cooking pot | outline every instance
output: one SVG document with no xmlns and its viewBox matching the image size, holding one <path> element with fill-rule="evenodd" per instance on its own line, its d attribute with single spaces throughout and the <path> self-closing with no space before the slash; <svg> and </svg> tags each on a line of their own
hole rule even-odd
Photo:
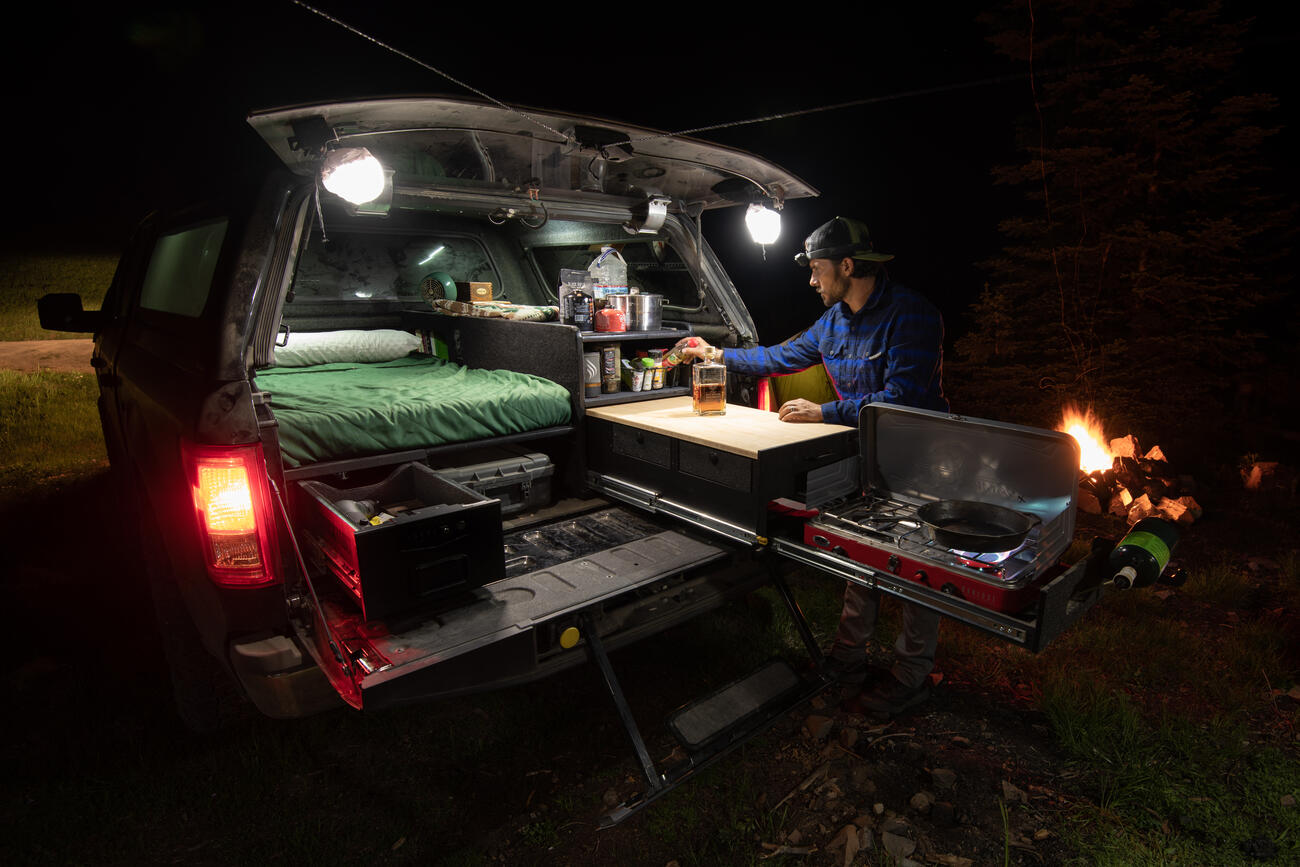
<svg viewBox="0 0 1300 867">
<path fill-rule="evenodd" d="M 1036 516 L 986 502 L 961 500 L 941 500 L 924 504 L 918 509 L 917 517 L 927 528 L 936 543 L 946 548 L 976 553 L 1009 552 L 1020 547 L 1029 533 L 1041 520 Z"/>
<path fill-rule="evenodd" d="M 605 300 L 607 305 L 624 311 L 628 331 L 651 331 L 661 329 L 663 296 L 656 294 L 629 293 L 606 295 Z"/>
</svg>

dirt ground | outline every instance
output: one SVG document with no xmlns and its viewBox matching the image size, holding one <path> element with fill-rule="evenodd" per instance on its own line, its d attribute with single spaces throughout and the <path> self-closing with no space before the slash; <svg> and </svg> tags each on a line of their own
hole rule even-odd
<svg viewBox="0 0 1300 867">
<path fill-rule="evenodd" d="M 33 372 L 44 370 L 67 372 L 88 373 L 92 371 L 90 363 L 93 340 L 79 339 L 36 340 L 30 341 L 0 341 L 0 368 L 24 372 Z"/>
</svg>

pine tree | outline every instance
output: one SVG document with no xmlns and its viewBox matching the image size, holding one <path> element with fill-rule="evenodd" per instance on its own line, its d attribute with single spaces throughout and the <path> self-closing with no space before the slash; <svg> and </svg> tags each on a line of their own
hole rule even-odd
<svg viewBox="0 0 1300 867">
<path fill-rule="evenodd" d="M 1218 2 L 1202 2 L 1194 8 L 1119 0 L 1044 3 L 1015 3 L 985 17 L 997 49 L 1034 72 L 1034 110 L 1020 134 L 1025 162 L 995 169 L 995 180 L 1025 190 L 1026 211 L 999 223 L 1005 248 L 986 265 L 990 281 L 970 312 L 975 328 L 957 342 L 952 389 L 959 402 L 1051 426 L 1065 403 L 1093 404 L 1113 433 L 1135 432 L 1145 441 L 1201 438 L 1222 426 L 1235 375 L 1259 362 L 1258 314 L 1280 296 L 1280 261 L 1289 256 L 1291 213 L 1266 192 L 1265 143 L 1277 131 L 1265 121 L 1277 106 L 1273 96 L 1243 92 L 1233 83 L 1249 23 L 1228 21 Z"/>
</svg>

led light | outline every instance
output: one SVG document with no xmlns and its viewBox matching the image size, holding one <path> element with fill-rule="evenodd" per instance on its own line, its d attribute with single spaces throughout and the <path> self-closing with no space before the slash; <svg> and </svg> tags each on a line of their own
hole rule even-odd
<svg viewBox="0 0 1300 867">
<path fill-rule="evenodd" d="M 440 245 L 422 260 L 417 264 L 421 265 L 425 265 L 438 255 L 445 250 L 445 245 Z"/>
<path fill-rule="evenodd" d="M 341 148 L 331 151 L 325 158 L 321 171 L 322 183 L 327 190 L 356 205 L 367 203 L 379 197 L 383 192 L 385 184 L 384 168 L 367 148 Z"/>
<path fill-rule="evenodd" d="M 748 207 L 745 218 L 746 224 L 752 238 L 755 243 L 765 246 L 772 244 L 779 238 L 781 221 L 779 213 L 756 203 L 751 203 Z"/>
</svg>

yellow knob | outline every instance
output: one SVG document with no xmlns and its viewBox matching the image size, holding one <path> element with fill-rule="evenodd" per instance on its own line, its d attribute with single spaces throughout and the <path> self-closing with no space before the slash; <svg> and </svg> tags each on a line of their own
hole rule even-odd
<svg viewBox="0 0 1300 867">
<path fill-rule="evenodd" d="M 572 626 L 565 629 L 561 634 L 559 641 L 562 648 L 567 649 L 573 648 L 579 641 L 581 637 L 580 631 L 575 627 Z"/>
</svg>

